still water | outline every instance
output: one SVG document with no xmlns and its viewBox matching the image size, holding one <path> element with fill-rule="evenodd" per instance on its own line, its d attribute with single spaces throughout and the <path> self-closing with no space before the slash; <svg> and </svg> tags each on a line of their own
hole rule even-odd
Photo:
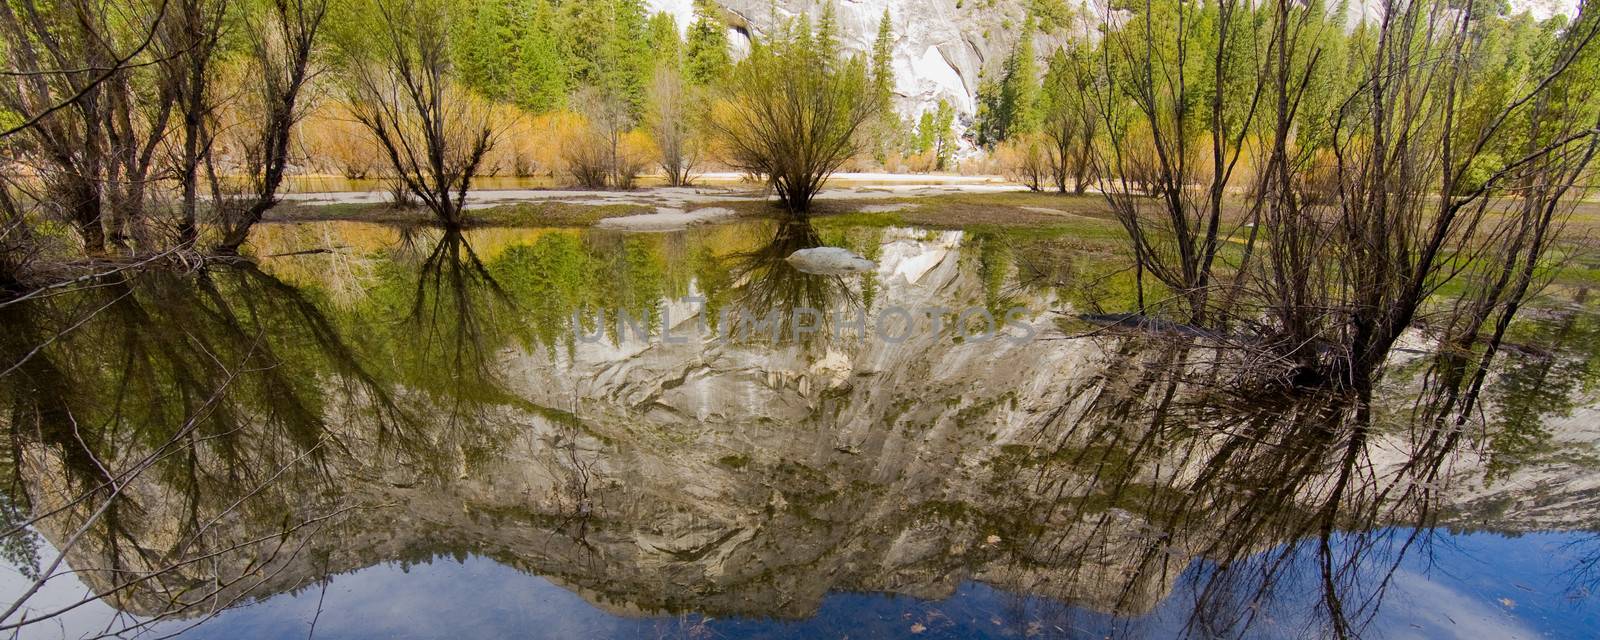
<svg viewBox="0 0 1600 640">
<path fill-rule="evenodd" d="M 1352 426 L 1344 401 L 1321 397 L 1268 398 L 1217 379 L 1173 381 L 1202 357 L 1164 341 L 1085 323 L 1079 317 L 1129 309 L 1129 279 L 1108 246 L 1063 234 L 854 226 L 821 220 L 814 226 L 755 221 L 650 235 L 562 229 L 479 229 L 462 234 L 351 223 L 268 225 L 253 245 L 260 266 L 118 276 L 79 290 L 0 308 L 0 418 L 7 426 L 0 605 L 26 597 L 3 623 L 23 637 L 691 637 L 1168 637 L 1173 636 L 1600 637 L 1600 498 L 1599 317 L 1584 287 L 1555 286 L 1516 331 L 1517 348 L 1496 367 L 1482 421 L 1435 437 L 1414 419 L 1428 368 L 1425 335 L 1396 355 L 1371 418 Z M 851 248 L 878 268 L 840 276 L 801 272 L 783 258 L 822 244 Z M 739 330 L 740 320 L 776 312 L 764 332 Z"/>
</svg>

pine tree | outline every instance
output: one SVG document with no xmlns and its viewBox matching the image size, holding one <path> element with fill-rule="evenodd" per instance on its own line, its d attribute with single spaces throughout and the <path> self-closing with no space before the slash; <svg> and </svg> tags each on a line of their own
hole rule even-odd
<svg viewBox="0 0 1600 640">
<path fill-rule="evenodd" d="M 903 130 L 900 117 L 893 108 L 895 81 L 893 69 L 893 53 L 894 39 L 891 13 L 885 8 L 872 48 L 869 72 L 869 90 L 877 115 L 876 122 L 869 125 L 869 132 L 872 138 L 873 155 L 880 164 L 887 162 L 889 155 L 900 142 Z"/>
<path fill-rule="evenodd" d="M 1006 62 L 1005 75 L 1000 87 L 998 140 L 1004 140 L 1036 131 L 1039 125 L 1038 100 L 1040 89 L 1040 81 L 1033 41 L 1034 22 L 1031 16 L 1027 21 L 1018 40 Z"/>
<path fill-rule="evenodd" d="M 934 143 L 936 155 L 935 169 L 942 171 L 949 169 L 952 163 L 956 146 L 954 131 L 955 110 L 947 100 L 941 99 L 938 104 L 934 120 Z"/>
<path fill-rule="evenodd" d="M 488 0 L 472 0 L 461 4 L 460 11 L 451 24 L 452 54 L 457 72 L 463 83 L 492 100 L 512 100 L 512 77 L 515 66 L 505 62 L 515 59 L 518 47 L 528 26 L 529 0 L 494 1 Z"/>
<path fill-rule="evenodd" d="M 975 121 L 976 141 L 979 146 L 989 148 L 1004 139 L 1000 95 L 1000 86 L 987 76 L 981 74 L 976 96 L 977 108 Z"/>
<path fill-rule="evenodd" d="M 688 30 L 684 51 L 686 74 L 691 83 L 702 86 L 718 81 L 726 75 L 732 64 L 726 26 L 717 14 L 717 8 L 708 0 L 695 0 L 695 21 Z"/>
<path fill-rule="evenodd" d="M 817 26 L 815 39 L 817 50 L 822 59 L 831 63 L 838 59 L 840 47 L 835 6 L 832 0 L 827 0 L 824 5 Z"/>
<path fill-rule="evenodd" d="M 935 130 L 935 117 L 933 111 L 924 111 L 921 115 L 913 138 L 912 151 L 917 154 L 927 153 L 934 149 L 936 135 Z"/>
<path fill-rule="evenodd" d="M 650 17 L 648 25 L 650 48 L 650 55 L 658 65 L 671 65 L 674 69 L 682 65 L 682 47 L 675 18 L 670 14 L 663 12 L 659 12 Z"/>
<path fill-rule="evenodd" d="M 648 39 L 647 13 L 642 0 L 614 0 L 611 24 L 601 50 L 599 77 L 599 86 L 605 93 L 622 101 L 627 106 L 630 117 L 636 118 L 642 114 L 646 99 L 647 90 L 654 67 Z"/>
<path fill-rule="evenodd" d="M 874 99 L 878 101 L 877 106 L 882 113 L 892 113 L 892 104 L 895 82 L 893 70 L 893 46 L 894 42 L 890 12 L 886 8 L 881 19 L 872 50 L 870 71 L 871 77 L 871 88 Z"/>
<path fill-rule="evenodd" d="M 795 47 L 804 56 L 814 55 L 819 51 L 816 47 L 816 41 L 809 14 L 802 13 L 790 22 L 788 37 L 790 45 Z"/>
<path fill-rule="evenodd" d="M 569 72 L 575 86 L 594 86 L 602 84 L 601 76 L 604 65 L 603 57 L 605 48 L 610 39 L 614 13 L 614 0 L 594 0 L 581 2 L 560 2 L 562 24 L 565 28 L 558 32 L 564 57 L 569 66 Z"/>
<path fill-rule="evenodd" d="M 570 67 L 562 49 L 559 35 L 562 31 L 561 16 L 549 0 L 531 0 L 531 12 L 528 25 L 519 44 L 515 67 L 512 71 L 512 100 L 521 107 L 537 113 L 556 109 L 564 103 L 570 90 Z"/>
</svg>

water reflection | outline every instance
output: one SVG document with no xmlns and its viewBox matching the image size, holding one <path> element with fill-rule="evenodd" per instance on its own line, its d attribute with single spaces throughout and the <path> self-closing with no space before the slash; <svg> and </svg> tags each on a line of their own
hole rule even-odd
<svg viewBox="0 0 1600 640">
<path fill-rule="evenodd" d="M 332 225 L 277 228 L 257 251 L 288 254 L 332 233 L 348 251 L 290 256 L 195 275 L 127 274 L 77 292 L 2 307 L 0 402 L 6 420 L 5 556 L 35 578 L 68 568 L 106 604 L 138 616 L 119 625 L 189 625 L 240 603 L 321 589 L 326 577 L 376 565 L 478 557 L 549 581 L 614 614 L 693 614 L 684 627 L 727 616 L 808 620 L 837 592 L 882 592 L 937 600 L 980 583 L 1016 631 L 1093 628 L 1110 635 L 1139 635 L 1134 619 L 1182 604 L 1174 629 L 1196 636 L 1243 635 L 1295 606 L 1317 613 L 1294 618 L 1313 634 L 1356 635 L 1368 630 L 1405 559 L 1426 553 L 1436 525 L 1519 529 L 1580 528 L 1595 511 L 1580 508 L 1564 519 L 1515 498 L 1535 472 L 1551 496 L 1589 471 L 1561 415 L 1582 411 L 1595 357 L 1590 311 L 1554 311 L 1524 329 L 1527 343 L 1490 387 L 1494 416 L 1471 432 L 1436 433 L 1420 426 L 1416 384 L 1399 374 L 1371 406 L 1337 394 L 1282 395 L 1237 387 L 1213 364 L 1226 357 L 1193 344 L 1083 331 L 1054 312 L 1086 300 L 1085 310 L 1118 309 L 1093 256 L 1061 250 L 1046 239 L 989 234 L 756 223 L 667 235 L 495 229 L 464 233 Z M 790 340 L 711 340 L 721 310 L 857 309 L 871 319 L 885 308 L 1020 308 L 1038 333 L 1028 342 L 960 340 L 953 330 L 914 332 L 903 342 L 841 338 L 831 325 Z M 802 274 L 783 261 L 796 248 L 843 245 L 879 262 L 877 272 L 845 277 Z M 26 608 L 30 622 L 71 615 L 70 602 Z M 22 624 L 21 609 L 4 617 L 7 630 Z M 630 339 L 637 318 L 651 339 Z"/>
</svg>

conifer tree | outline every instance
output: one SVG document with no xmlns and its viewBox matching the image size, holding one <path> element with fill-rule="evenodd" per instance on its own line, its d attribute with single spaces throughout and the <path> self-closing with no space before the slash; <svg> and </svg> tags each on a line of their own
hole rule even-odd
<svg viewBox="0 0 1600 640">
<path fill-rule="evenodd" d="M 1003 140 L 999 84 L 985 74 L 981 74 L 976 95 L 977 104 L 974 130 L 977 144 L 987 149 Z"/>
<path fill-rule="evenodd" d="M 999 139 L 1003 140 L 1037 131 L 1039 123 L 1038 104 L 1040 84 L 1033 40 L 1034 23 L 1031 16 L 1027 21 L 1016 44 L 1006 62 L 1004 78 L 1001 83 L 999 99 Z"/>
<path fill-rule="evenodd" d="M 893 112 L 891 108 L 895 82 L 893 67 L 893 34 L 890 10 L 885 9 L 879 24 L 872 51 L 870 68 L 871 80 L 871 90 L 881 113 Z"/>
<path fill-rule="evenodd" d="M 452 25 L 452 52 L 456 69 L 462 82 L 490 99 L 500 101 L 511 99 L 512 75 L 517 66 L 506 62 L 516 59 L 519 46 L 528 27 L 526 16 L 531 13 L 530 0 L 492 1 L 473 0 L 462 4 L 460 15 Z"/>
<path fill-rule="evenodd" d="M 559 2 L 562 23 L 564 28 L 559 32 L 561 46 L 574 86 L 601 85 L 600 75 L 603 68 L 602 53 L 611 37 L 614 4 L 613 0 L 593 0 L 582 2 Z"/>
<path fill-rule="evenodd" d="M 600 86 L 605 93 L 624 103 L 631 118 L 637 119 L 644 110 L 648 86 L 655 66 L 648 33 L 648 19 L 643 0 L 613 0 L 612 22 L 601 51 Z"/>
<path fill-rule="evenodd" d="M 717 81 L 726 75 L 732 64 L 726 26 L 717 14 L 718 9 L 708 0 L 696 0 L 694 6 L 695 20 L 688 30 L 684 50 L 686 73 L 688 80 L 695 85 L 706 85 Z"/>
<path fill-rule="evenodd" d="M 669 65 L 676 67 L 681 65 L 682 48 L 677 25 L 674 17 L 670 14 L 663 12 L 659 12 L 651 16 L 648 24 L 649 40 L 649 54 L 654 60 L 657 65 Z"/>
<path fill-rule="evenodd" d="M 816 29 L 815 42 L 822 60 L 830 64 L 838 58 L 840 47 L 837 20 L 835 6 L 832 0 L 827 0 L 824 4 Z"/>
<path fill-rule="evenodd" d="M 873 45 L 869 69 L 869 89 L 876 113 L 876 121 L 868 124 L 868 133 L 872 140 L 871 144 L 874 157 L 881 164 L 886 163 L 889 155 L 900 142 L 903 130 L 900 117 L 893 108 L 895 81 L 893 69 L 893 52 L 894 38 L 892 28 L 892 17 L 888 9 L 884 10 Z"/>
<path fill-rule="evenodd" d="M 924 111 L 921 115 L 913 138 L 912 151 L 917 154 L 922 154 L 933 150 L 935 143 L 935 119 L 933 111 Z"/>
<path fill-rule="evenodd" d="M 953 162 L 954 152 L 956 148 L 956 140 L 954 132 L 955 109 L 946 99 L 940 99 L 934 117 L 934 150 L 936 155 L 935 168 L 941 171 L 949 169 Z"/>
<path fill-rule="evenodd" d="M 549 0 L 531 0 L 528 26 L 522 36 L 511 78 L 513 84 L 511 95 L 513 102 L 525 109 L 538 113 L 558 108 L 564 104 L 570 89 L 571 80 L 569 62 L 562 48 L 559 34 L 563 29 L 560 14 Z"/>
</svg>

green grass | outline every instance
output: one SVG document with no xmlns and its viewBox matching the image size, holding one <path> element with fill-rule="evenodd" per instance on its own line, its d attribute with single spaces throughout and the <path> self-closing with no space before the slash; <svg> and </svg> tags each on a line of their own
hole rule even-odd
<svg viewBox="0 0 1600 640">
<path fill-rule="evenodd" d="M 871 227 L 876 228 L 907 225 L 904 219 L 898 212 L 851 212 L 836 214 L 825 214 L 817 216 L 813 219 L 814 225 L 820 228 Z"/>
<path fill-rule="evenodd" d="M 585 205 L 564 202 L 542 201 L 507 204 L 469 211 L 467 216 L 478 224 L 497 226 L 590 226 L 604 218 L 650 213 L 655 209 L 649 205 L 622 204 Z"/>
</svg>

